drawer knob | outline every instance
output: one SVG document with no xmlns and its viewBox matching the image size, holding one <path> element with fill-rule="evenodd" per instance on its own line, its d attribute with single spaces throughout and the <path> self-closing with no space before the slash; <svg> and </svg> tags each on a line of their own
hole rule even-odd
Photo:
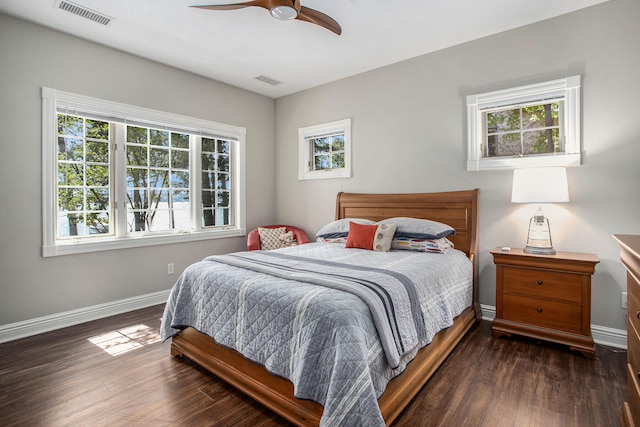
<svg viewBox="0 0 640 427">
<path fill-rule="evenodd" d="M 639 371 L 637 375 L 638 379 L 640 379 L 640 373 Z"/>
<path fill-rule="evenodd" d="M 543 281 L 542 280 L 538 280 L 537 283 L 540 287 L 543 283 Z"/>
<path fill-rule="evenodd" d="M 639 320 L 640 318 L 640 311 L 637 311 L 636 316 Z"/>
<path fill-rule="evenodd" d="M 537 312 L 540 313 L 542 312 L 542 308 L 537 308 Z"/>
</svg>

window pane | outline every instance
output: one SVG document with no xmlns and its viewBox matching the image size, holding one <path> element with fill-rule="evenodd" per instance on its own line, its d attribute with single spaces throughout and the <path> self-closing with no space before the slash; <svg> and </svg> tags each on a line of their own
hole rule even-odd
<svg viewBox="0 0 640 427">
<path fill-rule="evenodd" d="M 91 186 L 109 186 L 109 166 L 99 165 L 93 165 L 91 164 L 86 166 L 86 185 Z"/>
<path fill-rule="evenodd" d="M 133 187 L 147 187 L 147 169 L 137 168 L 127 168 L 127 172 L 126 181 L 128 188 Z"/>
<path fill-rule="evenodd" d="M 103 163 L 108 164 L 110 163 L 109 154 L 109 142 L 87 141 L 86 146 L 86 156 L 87 162 Z"/>
<path fill-rule="evenodd" d="M 87 204 L 88 210 L 95 211 L 105 211 L 109 209 L 109 188 L 92 188 L 87 191 Z"/>
<path fill-rule="evenodd" d="M 229 225 L 230 223 L 230 209 L 219 208 L 215 210 L 215 215 L 216 225 L 220 226 L 225 225 Z"/>
<path fill-rule="evenodd" d="M 217 182 L 218 184 L 216 188 L 222 190 L 230 190 L 230 178 L 229 174 L 218 174 L 218 178 Z"/>
<path fill-rule="evenodd" d="M 108 141 L 109 139 L 109 126 L 108 122 L 86 119 L 86 137 L 96 139 Z"/>
<path fill-rule="evenodd" d="M 147 146 L 134 146 L 128 145 L 126 150 L 127 154 L 127 164 L 130 165 L 141 166 L 145 166 L 148 164 L 147 157 Z"/>
<path fill-rule="evenodd" d="M 103 212 L 99 213 L 91 213 L 87 214 L 87 222 L 89 226 L 88 230 L 89 234 L 108 234 L 110 229 L 109 224 L 109 216 L 108 212 Z"/>
<path fill-rule="evenodd" d="M 148 191 L 145 189 L 134 189 L 127 191 L 127 199 L 130 206 L 134 209 L 145 209 L 149 204 L 149 200 Z"/>
<path fill-rule="evenodd" d="M 173 228 L 177 230 L 187 230 L 191 229 L 191 217 L 189 209 L 183 209 L 174 207 L 173 212 L 172 222 L 173 224 Z"/>
<path fill-rule="evenodd" d="M 204 153 L 202 155 L 202 167 L 203 171 L 208 170 L 215 170 L 216 161 L 216 157 L 214 154 Z"/>
<path fill-rule="evenodd" d="M 77 163 L 58 163 L 58 185 L 75 186 L 80 186 L 84 185 L 84 165 Z"/>
<path fill-rule="evenodd" d="M 511 131 L 520 129 L 520 108 L 515 109 L 490 112 L 487 113 L 487 126 L 490 133 Z"/>
<path fill-rule="evenodd" d="M 171 176 L 171 187 L 174 188 L 183 188 L 188 189 L 189 187 L 189 172 L 174 172 Z"/>
<path fill-rule="evenodd" d="M 172 195 L 172 199 L 174 203 L 174 205 L 180 203 L 186 204 L 184 206 L 180 206 L 179 208 L 184 209 L 189 209 L 189 191 L 187 190 L 173 190 Z"/>
<path fill-rule="evenodd" d="M 147 211 L 135 210 L 128 210 L 127 215 L 127 231 L 130 232 L 143 231 L 147 230 Z"/>
<path fill-rule="evenodd" d="M 71 136 L 82 138 L 84 134 L 83 129 L 84 121 L 81 117 L 73 116 L 62 114 L 58 114 L 58 133 L 62 135 Z"/>
<path fill-rule="evenodd" d="M 60 136 L 58 138 L 58 160 L 69 160 L 82 161 L 84 158 L 83 143 L 82 139 L 69 138 Z"/>
<path fill-rule="evenodd" d="M 149 165 L 155 167 L 164 167 L 169 168 L 169 150 L 165 149 L 155 148 L 151 148 L 150 151 Z"/>
<path fill-rule="evenodd" d="M 344 149 L 344 135 L 337 135 L 332 138 L 332 151 L 343 151 Z"/>
<path fill-rule="evenodd" d="M 522 107 L 523 113 L 523 128 L 528 129 L 532 129 L 536 128 L 558 126 L 559 110 L 559 106 L 557 102 L 555 103 L 551 103 L 526 107 Z"/>
<path fill-rule="evenodd" d="M 219 155 L 217 159 L 217 170 L 224 172 L 229 172 L 229 156 L 227 155 Z"/>
<path fill-rule="evenodd" d="M 517 156 L 521 154 L 522 150 L 520 138 L 520 132 L 516 133 L 511 133 L 489 136 L 489 149 L 493 154 L 495 156 Z"/>
<path fill-rule="evenodd" d="M 175 148 L 179 148 L 188 149 L 189 147 L 189 135 L 187 134 L 173 133 L 171 135 L 171 146 Z"/>
<path fill-rule="evenodd" d="M 203 172 L 202 175 L 202 188 L 205 189 L 210 189 L 215 188 L 215 173 L 211 172 Z"/>
<path fill-rule="evenodd" d="M 202 226 L 204 227 L 211 226 L 215 226 L 215 219 L 214 215 L 213 210 L 212 208 L 203 208 L 202 211 Z"/>
<path fill-rule="evenodd" d="M 231 150 L 231 142 L 227 140 L 217 140 L 217 152 L 221 154 L 230 154 Z"/>
<path fill-rule="evenodd" d="M 538 154 L 562 152 L 560 146 L 559 129 L 555 128 L 556 129 L 550 129 L 524 132 L 523 134 L 524 148 L 524 154 Z"/>
<path fill-rule="evenodd" d="M 332 168 L 344 168 L 345 166 L 345 156 L 344 152 L 340 152 L 342 153 L 333 153 L 332 156 Z"/>
<path fill-rule="evenodd" d="M 314 156 L 314 170 L 321 170 L 330 169 L 330 156 L 328 155 L 320 155 L 318 156 Z"/>
<path fill-rule="evenodd" d="M 313 150 L 314 154 L 318 154 L 325 153 L 329 152 L 330 148 L 330 145 L 329 138 L 324 137 L 326 138 L 318 138 L 312 139 L 313 146 Z"/>
<path fill-rule="evenodd" d="M 149 131 L 150 141 L 150 145 L 163 146 L 169 147 L 169 131 L 163 131 L 151 129 Z"/>
<path fill-rule="evenodd" d="M 58 192 L 58 207 L 59 211 L 82 211 L 84 204 L 84 189 L 80 188 L 60 188 Z"/>
<path fill-rule="evenodd" d="M 189 165 L 189 155 L 188 151 L 184 151 L 172 150 L 171 167 L 181 169 L 188 169 Z"/>
<path fill-rule="evenodd" d="M 205 152 L 216 152 L 216 142 L 214 139 L 208 138 L 202 138 L 202 151 Z"/>
<path fill-rule="evenodd" d="M 168 170 L 150 169 L 149 174 L 149 188 L 159 188 L 168 186 Z"/>
<path fill-rule="evenodd" d="M 230 205 L 230 201 L 229 192 L 223 191 L 217 193 L 217 206 L 220 207 L 229 207 Z"/>
<path fill-rule="evenodd" d="M 66 212 L 59 214 L 57 223 L 58 237 L 62 238 L 83 235 L 86 229 L 83 214 Z"/>
<path fill-rule="evenodd" d="M 145 128 L 131 126 L 127 126 L 127 143 L 143 144 L 147 144 L 147 129 Z"/>
</svg>

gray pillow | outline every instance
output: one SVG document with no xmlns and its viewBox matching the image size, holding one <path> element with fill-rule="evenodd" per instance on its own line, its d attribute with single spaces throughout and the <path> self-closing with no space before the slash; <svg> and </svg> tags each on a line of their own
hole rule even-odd
<svg viewBox="0 0 640 427">
<path fill-rule="evenodd" d="M 439 239 L 451 235 L 455 235 L 455 229 L 446 224 L 435 221 L 405 217 L 396 217 L 379 221 L 378 224 L 384 223 L 397 225 L 395 237 L 403 237 L 425 239 Z"/>
<path fill-rule="evenodd" d="M 349 223 L 352 222 L 360 224 L 369 225 L 373 225 L 377 223 L 369 219 L 351 218 L 345 218 L 339 220 L 333 221 L 327 224 L 320 229 L 316 234 L 317 237 L 330 238 L 347 237 L 349 232 Z"/>
</svg>

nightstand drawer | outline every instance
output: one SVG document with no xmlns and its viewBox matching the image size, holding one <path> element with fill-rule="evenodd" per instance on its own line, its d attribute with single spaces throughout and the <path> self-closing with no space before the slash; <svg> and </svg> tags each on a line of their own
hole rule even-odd
<svg viewBox="0 0 640 427">
<path fill-rule="evenodd" d="M 546 297 L 566 301 L 571 301 L 579 303 L 582 301 L 582 276 L 575 274 L 522 268 L 504 267 L 503 292 L 508 293 L 527 295 L 539 297 Z"/>
<path fill-rule="evenodd" d="M 513 295 L 503 295 L 503 319 L 544 327 L 578 333 L 581 333 L 582 307 L 579 305 Z"/>
</svg>

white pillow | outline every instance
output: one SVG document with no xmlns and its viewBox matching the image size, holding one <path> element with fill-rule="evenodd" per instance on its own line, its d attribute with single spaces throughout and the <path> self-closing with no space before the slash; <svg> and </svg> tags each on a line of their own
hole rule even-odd
<svg viewBox="0 0 640 427">
<path fill-rule="evenodd" d="M 397 225 L 395 224 L 390 224 L 384 223 L 378 225 L 373 243 L 373 251 L 389 252 L 391 248 L 391 245 Z"/>
</svg>

